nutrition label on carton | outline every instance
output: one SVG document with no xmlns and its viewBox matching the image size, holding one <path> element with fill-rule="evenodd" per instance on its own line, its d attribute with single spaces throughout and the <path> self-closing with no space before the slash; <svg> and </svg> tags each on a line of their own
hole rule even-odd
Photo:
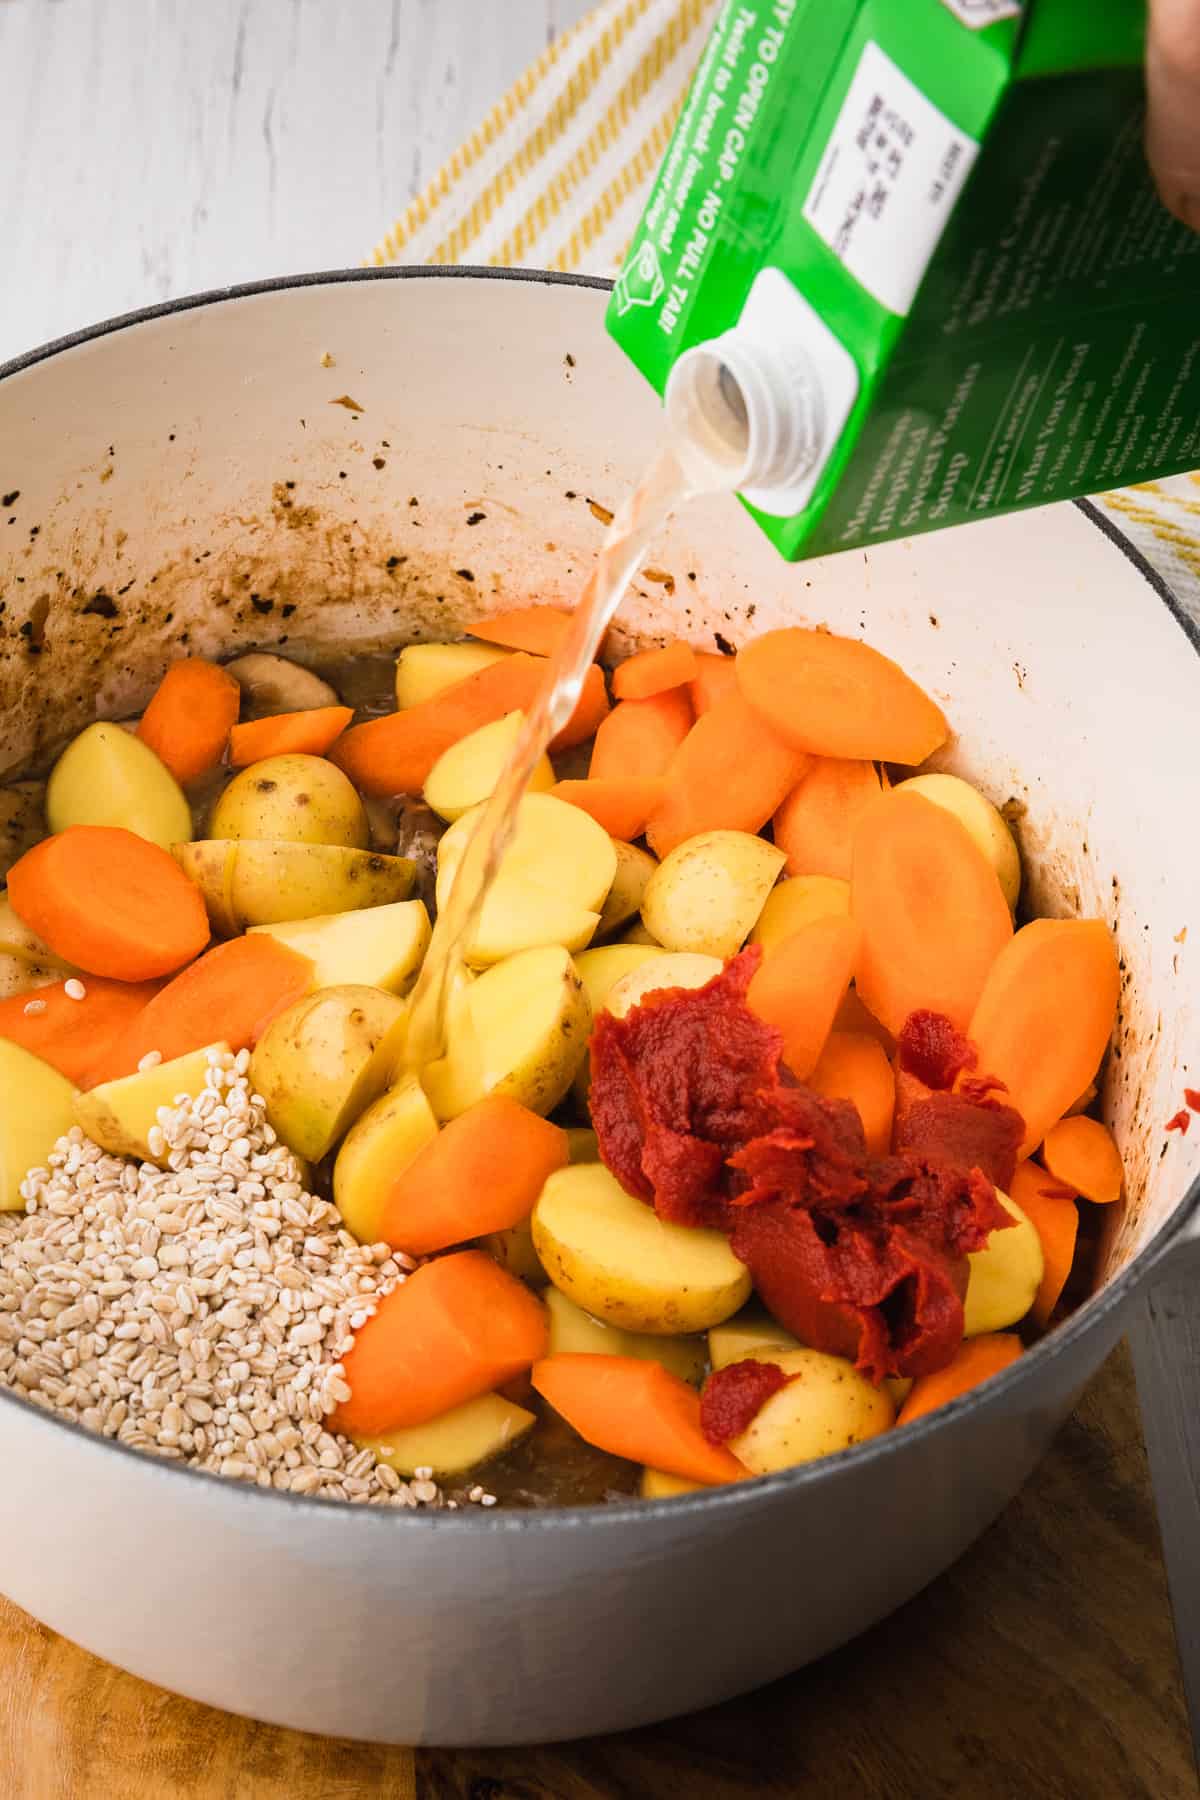
<svg viewBox="0 0 1200 1800">
<path fill-rule="evenodd" d="M 849 272 L 884 306 L 901 316 L 908 313 L 925 270 L 976 155 L 978 145 L 956 127 L 873 41 L 866 43 L 803 207 L 804 216 Z"/>
</svg>

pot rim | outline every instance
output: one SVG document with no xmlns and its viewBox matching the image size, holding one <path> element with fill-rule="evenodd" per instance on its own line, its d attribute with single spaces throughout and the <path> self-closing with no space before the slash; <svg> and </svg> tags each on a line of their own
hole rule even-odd
<svg viewBox="0 0 1200 1800">
<path fill-rule="evenodd" d="M 1198 1176 L 1152 1238 L 1100 1292 L 998 1375 L 896 1433 L 888 1432 L 836 1454 L 744 1482 L 653 1502 L 637 1498 L 589 1506 L 517 1509 L 461 1507 L 454 1512 L 366 1505 L 268 1489 L 161 1458 L 100 1435 L 0 1386 L 0 1402 L 84 1439 L 98 1450 L 121 1455 L 147 1474 L 200 1480 L 239 1505 L 286 1504 L 310 1517 L 353 1518 L 366 1530 L 454 1529 L 486 1534 L 583 1529 L 592 1520 L 619 1527 L 652 1517 L 657 1521 L 702 1509 L 746 1510 L 874 1462 L 881 1465 L 951 1426 L 966 1413 L 996 1404 L 1034 1379 L 1053 1358 L 1065 1353 L 1127 1300 L 1150 1275 L 1200 1211 L 1200 1180 Z M 277 292 L 378 280 L 475 280 L 611 291 L 610 280 L 576 273 L 460 264 L 372 266 L 280 276 L 191 294 L 118 315 L 36 347 L 0 364 L 0 383 L 63 352 L 173 314 Z M 1076 509 L 1129 561 L 1168 609 L 1196 653 L 1200 656 L 1200 624 L 1185 611 L 1163 577 L 1091 500 L 1075 501 Z"/>
</svg>

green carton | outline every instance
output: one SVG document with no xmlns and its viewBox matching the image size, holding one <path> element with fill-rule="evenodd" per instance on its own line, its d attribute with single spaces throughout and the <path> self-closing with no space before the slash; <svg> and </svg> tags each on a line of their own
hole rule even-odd
<svg viewBox="0 0 1200 1800">
<path fill-rule="evenodd" d="M 1143 0 L 729 0 L 715 26 L 608 309 L 609 332 L 660 393 L 684 353 L 714 341 L 751 347 L 750 362 L 732 364 L 743 394 L 758 378 L 789 396 L 795 442 L 768 480 L 740 489 L 762 528 L 787 558 L 809 557 L 1173 473 L 1200 464 L 1200 241 L 1160 206 L 1143 157 Z"/>
</svg>

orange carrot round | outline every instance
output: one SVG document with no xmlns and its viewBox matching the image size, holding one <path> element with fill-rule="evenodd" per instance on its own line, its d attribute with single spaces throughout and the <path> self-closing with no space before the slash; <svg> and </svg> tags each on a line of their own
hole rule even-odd
<svg viewBox="0 0 1200 1800">
<path fill-rule="evenodd" d="M 662 777 L 625 777 L 604 779 L 570 780 L 559 782 L 550 790 L 556 797 L 585 811 L 613 837 L 630 842 L 642 836 L 648 819 L 662 798 L 665 783 Z"/>
<path fill-rule="evenodd" d="M 773 840 L 787 855 L 786 871 L 791 876 L 816 875 L 850 880 L 854 837 L 864 813 L 882 791 L 878 771 L 871 761 L 818 757 L 776 812 L 773 823 Z"/>
<path fill-rule="evenodd" d="M 238 682 L 221 667 L 197 658 L 177 662 L 167 670 L 140 721 L 137 734 L 158 756 L 178 782 L 185 784 L 198 778 L 219 763 L 239 712 L 241 692 Z"/>
<path fill-rule="evenodd" d="M 739 693 L 734 693 L 698 719 L 674 755 L 665 775 L 667 784 L 662 801 L 648 822 L 646 836 L 651 847 L 660 858 L 690 837 L 716 828 L 758 833 L 808 767 L 807 757 L 781 740 Z"/>
<path fill-rule="evenodd" d="M 990 969 L 966 1030 L 979 1053 L 975 1074 L 992 1076 L 1005 1084 L 1010 1102 L 1024 1117 L 1027 1129 L 1020 1154 L 1030 1154 L 1092 1080 L 1112 1036 L 1119 996 L 1118 954 L 1112 934 L 1102 920 L 1038 920 L 1023 926 L 997 956 Z"/>
<path fill-rule="evenodd" d="M 698 671 L 696 654 L 690 646 L 679 640 L 660 648 L 647 650 L 634 655 L 617 666 L 612 676 L 612 691 L 616 699 L 648 699 L 658 694 L 688 684 L 696 678 Z"/>
<path fill-rule="evenodd" d="M 98 1045 L 88 1066 L 87 1087 L 133 1073 L 144 1055 L 157 1051 L 166 1062 L 220 1040 L 236 1051 L 253 1048 L 271 1020 L 310 991 L 313 969 L 311 961 L 267 934 L 252 933 L 215 946 L 166 984 L 148 996 L 145 1004 L 106 1045 Z"/>
<path fill-rule="evenodd" d="M 800 1081 L 807 1081 L 816 1066 L 854 971 L 860 943 L 860 930 L 853 918 L 830 916 L 814 920 L 777 946 L 751 979 L 746 1000 L 752 1011 L 783 1034 L 783 1062 Z"/>
<path fill-rule="evenodd" d="M 877 1038 L 868 1034 L 833 1030 L 828 1037 L 817 1063 L 807 1079 L 809 1087 L 825 1097 L 848 1099 L 856 1106 L 863 1124 L 868 1150 L 874 1155 L 885 1156 L 890 1148 L 895 1100 L 895 1077 L 888 1056 Z"/>
<path fill-rule="evenodd" d="M 48 1063 L 78 1087 L 88 1086 L 88 1073 L 97 1060 L 107 1055 L 158 992 L 158 982 L 125 983 L 92 976 L 83 981 L 84 998 L 73 999 L 62 982 L 0 1001 L 0 1038 L 9 1039 Z M 31 1014 L 24 1009 L 31 1000 L 40 1003 L 41 1010 Z"/>
<path fill-rule="evenodd" d="M 910 1012 L 924 1008 L 946 1014 L 960 1031 L 966 1029 L 991 967 L 1012 934 L 1011 916 L 993 868 L 959 821 L 944 809 L 900 788 L 881 797 L 863 816 L 855 841 L 851 891 L 852 913 L 862 926 L 863 940 L 855 984 L 865 1005 L 896 1036 Z"/>
<path fill-rule="evenodd" d="M 1109 1204 L 1120 1199 L 1124 1180 L 1122 1158 L 1111 1133 L 1101 1121 L 1083 1114 L 1063 1118 L 1046 1133 L 1041 1152 L 1042 1160 L 1052 1176 L 1076 1193 L 1097 1204 Z"/>
<path fill-rule="evenodd" d="M 533 1386 L 585 1441 L 607 1453 L 709 1486 L 743 1479 L 747 1471 L 728 1450 L 709 1444 L 700 1428 L 700 1397 L 693 1388 L 656 1362 L 637 1358 L 571 1352 L 554 1355 L 534 1364 Z"/>
<path fill-rule="evenodd" d="M 348 728 L 336 741 L 329 756 L 363 792 L 377 797 L 420 792 L 434 764 L 444 751 L 478 728 L 515 711 L 528 711 L 537 697 L 548 667 L 544 659 L 518 653 L 480 670 L 416 706 Z M 589 669 L 575 714 L 550 747 L 562 750 L 593 735 L 609 707 L 602 672 L 597 664 Z"/>
<path fill-rule="evenodd" d="M 1031 1158 L 1019 1164 L 1009 1185 L 1010 1196 L 1032 1222 L 1041 1240 L 1044 1267 L 1043 1276 L 1031 1311 L 1037 1323 L 1045 1329 L 1063 1290 L 1073 1265 L 1078 1229 L 1078 1209 L 1075 1193 L 1059 1183 Z"/>
<path fill-rule="evenodd" d="M 505 1096 L 487 1096 L 444 1126 L 398 1174 L 383 1204 L 377 1238 L 413 1256 L 423 1256 L 490 1233 L 507 1230 L 528 1217 L 550 1175 L 568 1163 L 566 1132 Z"/>
<path fill-rule="evenodd" d="M 845 758 L 874 758 L 915 766 L 945 742 L 949 726 L 939 707 L 893 661 L 864 643 L 815 629 L 789 628 L 763 634 L 743 648 L 736 659 L 741 692 L 785 742 L 816 755 Z"/>
<path fill-rule="evenodd" d="M 646 700 L 620 700 L 597 729 L 588 773 L 590 779 L 654 778 L 665 773 L 675 753 L 692 728 L 694 720 L 689 693 L 684 689 L 675 689 Z"/>
<path fill-rule="evenodd" d="M 466 628 L 469 635 L 485 642 L 519 651 L 545 656 L 554 654 L 566 633 L 571 616 L 568 611 L 545 605 L 534 604 L 507 609 L 478 620 Z"/>
<path fill-rule="evenodd" d="M 948 1403 L 1012 1364 L 1022 1353 L 1021 1339 L 1014 1333 L 983 1334 L 963 1341 L 951 1362 L 942 1369 L 916 1380 L 901 1408 L 896 1421 L 897 1425 L 905 1425 Z"/>
<path fill-rule="evenodd" d="M 346 1380 L 352 1396 L 333 1413 L 331 1429 L 370 1436 L 423 1423 L 504 1384 L 536 1363 L 546 1347 L 547 1322 L 544 1308 L 531 1292 L 484 1253 L 469 1249 L 424 1264 L 382 1299 L 343 1359 Z"/>
<path fill-rule="evenodd" d="M 41 937 L 57 957 L 85 971 L 123 981 L 139 982 L 172 973 L 197 955 L 209 940 L 209 925 L 202 896 L 166 850 L 120 827 L 72 826 L 36 845 L 11 868 L 8 878 L 9 898 L 19 918 Z"/>
<path fill-rule="evenodd" d="M 737 687 L 736 656 L 699 652 L 696 655 L 696 673 L 690 684 L 690 694 L 696 717 L 700 717 L 721 700 L 725 699 Z"/>
<path fill-rule="evenodd" d="M 291 753 L 324 756 L 353 719 L 353 708 L 341 706 L 330 706 L 276 715 L 234 726 L 229 737 L 229 758 L 233 767 L 241 768 L 268 757 Z"/>
</svg>

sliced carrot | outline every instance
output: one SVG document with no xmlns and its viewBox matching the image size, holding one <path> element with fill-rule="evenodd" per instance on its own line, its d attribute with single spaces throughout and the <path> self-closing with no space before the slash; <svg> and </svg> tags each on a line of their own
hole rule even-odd
<svg viewBox="0 0 1200 1800">
<path fill-rule="evenodd" d="M 884 1156 L 890 1148 L 895 1097 L 895 1077 L 887 1054 L 877 1039 L 871 1035 L 833 1030 L 828 1037 L 817 1063 L 807 1079 L 810 1087 L 823 1097 L 848 1099 L 856 1106 L 863 1124 L 868 1149 L 873 1155 Z"/>
<path fill-rule="evenodd" d="M 612 836 L 629 842 L 642 836 L 648 819 L 661 800 L 665 785 L 663 777 L 625 777 L 604 779 L 570 780 L 557 783 L 551 791 L 557 797 L 584 810 Z"/>
<path fill-rule="evenodd" d="M 616 1456 L 655 1467 L 671 1474 L 710 1486 L 743 1479 L 747 1471 L 728 1450 L 709 1444 L 700 1427 L 700 1396 L 692 1387 L 653 1360 L 576 1352 L 556 1354 L 535 1364 L 532 1385 L 587 1443 Z"/>
<path fill-rule="evenodd" d="M 545 1309 L 526 1287 L 479 1250 L 467 1250 L 425 1263 L 383 1298 L 342 1360 L 351 1396 L 332 1414 L 332 1429 L 370 1436 L 423 1423 L 506 1383 L 533 1366 L 544 1353 L 548 1334 Z"/>
<path fill-rule="evenodd" d="M 128 983 L 109 981 L 99 977 L 88 977 L 83 983 L 85 994 L 82 1000 L 71 999 L 62 983 L 0 1001 L 0 1038 L 10 1039 L 55 1068 L 78 1087 L 86 1086 L 89 1068 L 116 1043 L 159 990 L 158 982 Z M 35 1002 L 41 1010 L 28 1014 L 26 1006 Z"/>
<path fill-rule="evenodd" d="M 64 961 L 89 973 L 136 983 L 172 973 L 201 952 L 210 936 L 202 895 L 166 850 L 121 827 L 73 826 L 34 845 L 8 872 L 8 894 L 15 912 Z"/>
<path fill-rule="evenodd" d="M 230 763 L 239 769 L 267 757 L 288 753 L 324 756 L 353 719 L 353 708 L 340 706 L 330 706 L 276 715 L 234 726 L 229 737 Z"/>
<path fill-rule="evenodd" d="M 959 821 L 946 810 L 900 788 L 880 797 L 863 816 L 855 839 L 851 904 L 864 936 L 855 985 L 868 1008 L 896 1036 L 910 1012 L 924 1008 L 946 1014 L 958 1029 L 965 1031 L 992 964 L 1012 936 L 1012 919 L 994 869 Z"/>
<path fill-rule="evenodd" d="M 762 634 L 742 649 L 737 659 L 739 684 L 744 695 L 787 743 L 813 754 L 845 758 L 873 758 L 911 765 L 920 763 L 945 741 L 949 727 L 940 709 L 898 665 L 867 644 L 817 629 L 788 628 Z"/>
<path fill-rule="evenodd" d="M 396 1176 L 383 1203 L 377 1238 L 416 1257 L 426 1255 L 489 1233 L 507 1230 L 527 1218 L 550 1175 L 568 1163 L 566 1132 L 505 1096 L 486 1096 L 442 1128 Z"/>
<path fill-rule="evenodd" d="M 752 1011 L 783 1034 L 783 1062 L 798 1080 L 807 1081 L 817 1064 L 854 971 L 860 943 L 860 928 L 852 918 L 831 916 L 812 921 L 776 947 L 752 977 L 746 999 Z"/>
<path fill-rule="evenodd" d="M 621 700 L 597 728 L 588 774 L 591 779 L 651 778 L 664 775 L 674 755 L 691 730 L 694 721 L 690 697 L 685 689 L 675 689 L 645 701 Z"/>
<path fill-rule="evenodd" d="M 853 985 L 842 1002 L 834 1021 L 834 1030 L 862 1033 L 875 1037 L 891 1060 L 895 1047 L 895 1038 L 868 1009 Z"/>
<path fill-rule="evenodd" d="M 1018 1165 L 1009 1187 L 1010 1196 L 1031 1221 L 1038 1233 L 1043 1249 L 1044 1272 L 1032 1309 L 1035 1320 L 1043 1328 L 1047 1325 L 1068 1278 L 1074 1259 L 1078 1227 L 1078 1208 L 1074 1190 L 1059 1183 L 1031 1158 Z"/>
<path fill-rule="evenodd" d="M 137 735 L 153 750 L 179 783 L 190 783 L 219 763 L 239 713 L 241 691 L 238 683 L 225 669 L 200 659 L 187 659 L 170 666 L 148 704 L 140 722 Z"/>
<path fill-rule="evenodd" d="M 920 1377 L 915 1381 L 897 1417 L 897 1425 L 907 1424 L 946 1404 L 1011 1365 L 1022 1353 L 1021 1339 L 1014 1333 L 997 1333 L 977 1336 L 963 1341 L 949 1364 L 934 1373 Z"/>
<path fill-rule="evenodd" d="M 1047 1132 L 1041 1150 L 1042 1160 L 1052 1176 L 1093 1203 L 1108 1204 L 1120 1199 L 1124 1181 L 1123 1165 L 1119 1150 L 1108 1128 L 1100 1120 L 1081 1114 L 1062 1119 Z"/>
<path fill-rule="evenodd" d="M 513 711 L 527 711 L 537 697 L 548 666 L 544 659 L 518 653 L 480 670 L 417 706 L 349 728 L 332 747 L 331 758 L 365 794 L 387 796 L 421 791 L 433 765 L 444 751 L 473 731 Z M 589 670 L 575 715 L 550 748 L 566 748 L 591 736 L 609 707 L 602 673 L 597 664 Z"/>
<path fill-rule="evenodd" d="M 612 679 L 612 691 L 616 699 L 649 699 L 660 693 L 689 684 L 697 677 L 698 661 L 693 648 L 680 641 L 674 641 L 664 647 L 643 651 L 627 659 L 616 667 Z"/>
<path fill-rule="evenodd" d="M 853 840 L 865 811 L 882 791 L 876 766 L 869 761 L 819 757 L 814 762 L 774 815 L 773 832 L 775 844 L 787 854 L 786 872 L 792 876 L 827 876 L 849 881 L 851 873 Z"/>
<path fill-rule="evenodd" d="M 251 934 L 215 946 L 167 984 L 147 997 L 143 1006 L 105 1046 L 96 1045 L 85 1085 L 92 1086 L 132 1073 L 146 1054 L 157 1051 L 165 1062 L 219 1040 L 236 1050 L 253 1047 L 272 1019 L 309 992 L 313 970 L 311 961 L 267 934 Z"/>
<path fill-rule="evenodd" d="M 567 611 L 545 605 L 529 605 L 507 609 L 478 620 L 466 628 L 469 635 L 486 642 L 515 650 L 545 656 L 553 656 L 566 633 L 571 615 Z"/>
<path fill-rule="evenodd" d="M 1109 1043 L 1115 1023 L 1120 983 L 1117 948 L 1109 928 L 1100 920 L 1038 920 L 1023 926 L 994 960 L 966 1029 L 979 1054 L 975 1074 L 993 1076 L 1007 1087 L 1009 1101 L 1025 1118 L 1026 1133 L 1020 1154 L 1030 1154 L 1093 1078 Z"/>
<path fill-rule="evenodd" d="M 690 693 L 696 717 L 700 717 L 737 688 L 736 657 L 710 653 L 696 653 L 696 673 L 690 684 Z"/>
<path fill-rule="evenodd" d="M 666 772 L 667 789 L 647 828 L 647 841 L 660 858 L 687 839 L 702 832 L 722 828 L 758 833 L 808 767 L 808 758 L 783 742 L 738 692 L 715 705 L 697 721 L 675 753 Z"/>
</svg>

